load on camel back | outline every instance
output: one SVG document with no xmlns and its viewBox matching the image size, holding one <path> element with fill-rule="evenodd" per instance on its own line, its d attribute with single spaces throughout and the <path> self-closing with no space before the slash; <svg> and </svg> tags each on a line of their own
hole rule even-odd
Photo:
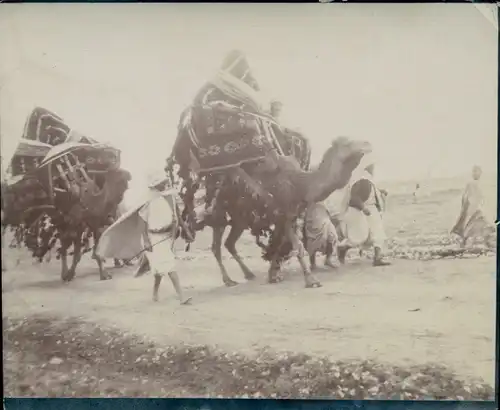
<svg viewBox="0 0 500 410">
<path fill-rule="evenodd" d="M 345 186 L 364 153 L 371 151 L 371 144 L 343 137 L 335 140 L 326 152 L 320 165 L 313 171 L 309 171 L 311 150 L 309 140 L 299 133 L 283 128 L 259 104 L 259 88 L 244 54 L 239 51 L 231 51 L 224 60 L 219 71 L 199 92 L 192 105 L 182 112 L 178 129 L 178 135 L 166 168 L 172 179 L 181 178 L 180 194 L 184 204 L 182 215 L 185 225 L 193 232 L 208 226 L 213 229 L 212 250 L 219 266 L 224 284 L 230 287 L 237 284 L 228 274 L 222 262 L 221 247 L 225 228 L 230 225 L 230 232 L 225 242 L 225 247 L 240 266 L 247 281 L 256 278 L 238 253 L 235 246 L 244 231 L 249 228 L 263 252 L 263 258 L 270 263 L 268 279 L 271 284 L 282 280 L 281 263 L 292 255 L 296 255 L 303 270 L 306 287 L 317 287 L 321 284 L 312 274 L 304 255 L 304 247 L 297 233 L 297 221 L 308 205 L 325 198 L 334 190 Z M 205 192 L 198 209 L 194 202 L 203 188 Z"/>
<path fill-rule="evenodd" d="M 83 254 L 95 247 L 102 231 L 114 220 L 118 204 L 121 202 L 131 176 L 129 172 L 120 168 L 120 151 L 110 145 L 100 143 L 96 140 L 85 136 L 72 129 L 57 115 L 43 108 L 36 107 L 28 117 L 23 135 L 12 158 L 7 172 L 9 177 L 2 186 L 4 213 L 3 227 L 12 227 L 18 240 L 23 243 L 32 253 L 33 257 L 41 261 L 56 247 L 57 258 L 61 260 L 61 277 L 63 281 L 71 281 L 75 276 L 76 268 Z M 107 279 L 111 276 L 104 269 L 102 260 L 95 258 L 98 264 L 101 280 Z M 68 257 L 71 253 L 73 257 L 72 262 L 68 267 Z"/>
</svg>

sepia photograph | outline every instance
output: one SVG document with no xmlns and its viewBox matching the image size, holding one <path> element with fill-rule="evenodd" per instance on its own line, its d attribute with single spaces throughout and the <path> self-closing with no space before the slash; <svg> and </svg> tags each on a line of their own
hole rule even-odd
<svg viewBox="0 0 500 410">
<path fill-rule="evenodd" d="M 0 5 L 0 103 L 3 363 L 5 397 L 80 397 L 452 400 L 494 401 L 496 372 L 498 31 L 497 10 L 495 4 L 388 4 L 148 4 L 34 3 Z"/>
</svg>

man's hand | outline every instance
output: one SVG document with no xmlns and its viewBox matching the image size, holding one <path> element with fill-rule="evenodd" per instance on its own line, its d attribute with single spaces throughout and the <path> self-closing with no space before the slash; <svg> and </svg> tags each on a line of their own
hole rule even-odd
<svg viewBox="0 0 500 410">
<path fill-rule="evenodd" d="M 371 211 L 367 208 L 363 208 L 362 212 L 367 216 L 370 216 L 371 215 Z"/>
</svg>

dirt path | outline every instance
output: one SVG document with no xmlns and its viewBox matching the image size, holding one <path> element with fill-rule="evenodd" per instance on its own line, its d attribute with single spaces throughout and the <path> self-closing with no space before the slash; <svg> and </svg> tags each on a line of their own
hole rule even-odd
<svg viewBox="0 0 500 410">
<path fill-rule="evenodd" d="M 75 281 L 68 285 L 61 284 L 58 277 L 59 262 L 54 261 L 47 265 L 35 265 L 24 257 L 18 266 L 3 274 L 3 303 L 4 315 L 12 318 L 40 313 L 80 317 L 102 324 L 113 324 L 127 331 L 147 335 L 159 343 L 215 344 L 232 351 L 252 352 L 256 347 L 269 346 L 273 349 L 327 355 L 336 360 L 354 358 L 370 358 L 395 364 L 436 362 L 450 366 L 461 376 L 480 377 L 492 385 L 494 380 L 496 271 L 494 257 L 423 262 L 398 260 L 390 267 L 375 270 L 365 261 L 352 262 L 338 272 L 323 271 L 318 274 L 324 286 L 319 289 L 304 289 L 303 280 L 294 262 L 286 269 L 291 272 L 286 282 L 276 285 L 265 285 L 265 265 L 249 245 L 243 247 L 249 265 L 260 278 L 251 283 L 245 283 L 235 261 L 226 260 L 230 274 L 243 284 L 234 288 L 223 287 L 212 255 L 203 249 L 190 252 L 180 263 L 183 284 L 195 300 L 192 306 L 179 306 L 167 280 L 162 285 L 159 304 L 151 301 L 152 277 L 132 278 L 132 268 L 116 269 L 113 281 L 100 282 L 93 262 L 85 260 Z M 19 251 L 9 249 L 6 256 L 11 267 Z"/>
</svg>

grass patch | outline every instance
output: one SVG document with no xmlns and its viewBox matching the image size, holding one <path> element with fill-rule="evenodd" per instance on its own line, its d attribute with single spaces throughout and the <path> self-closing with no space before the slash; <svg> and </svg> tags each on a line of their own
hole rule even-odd
<svg viewBox="0 0 500 410">
<path fill-rule="evenodd" d="M 205 346 L 188 346 L 162 347 L 137 336 L 124 333 L 116 329 L 105 328 L 77 319 L 62 320 L 43 316 L 15 320 L 3 319 L 4 342 L 4 396 L 72 397 L 218 397 L 281 398 L 394 399 L 412 399 L 493 400 L 494 394 L 492 387 L 479 380 L 464 381 L 458 378 L 448 369 L 442 366 L 428 365 L 405 368 L 368 361 L 348 362 L 344 361 L 334 362 L 326 358 L 312 357 L 306 354 L 276 353 L 264 348 L 251 358 L 235 353 L 227 353 Z"/>
</svg>

